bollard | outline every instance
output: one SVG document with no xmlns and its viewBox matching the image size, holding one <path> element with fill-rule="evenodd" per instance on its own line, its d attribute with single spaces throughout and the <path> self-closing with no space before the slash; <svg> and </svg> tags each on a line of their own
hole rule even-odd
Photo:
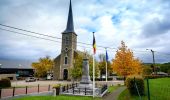
<svg viewBox="0 0 170 100">
<path fill-rule="evenodd" d="M 68 91 L 68 83 L 67 85 L 67 93 Z"/>
<path fill-rule="evenodd" d="M 73 95 L 74 93 L 74 85 L 73 87 Z"/>
<path fill-rule="evenodd" d="M 38 85 L 38 94 L 39 92 L 39 83 Z"/>
<path fill-rule="evenodd" d="M 13 87 L 13 96 L 15 96 L 15 87 Z"/>
<path fill-rule="evenodd" d="M 48 87 L 48 91 L 50 91 L 50 84 Z"/>
<path fill-rule="evenodd" d="M 86 94 L 86 86 L 85 88 L 85 96 Z"/>
<path fill-rule="evenodd" d="M 1 100 L 1 96 L 2 88 L 0 88 L 0 98 Z"/>
<path fill-rule="evenodd" d="M 26 95 L 27 93 L 27 89 L 28 87 L 26 85 Z"/>
</svg>

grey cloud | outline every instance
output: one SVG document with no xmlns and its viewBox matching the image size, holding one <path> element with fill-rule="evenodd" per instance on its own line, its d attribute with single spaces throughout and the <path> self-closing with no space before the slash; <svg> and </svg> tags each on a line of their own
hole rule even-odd
<svg viewBox="0 0 170 100">
<path fill-rule="evenodd" d="M 148 23 L 143 26 L 142 34 L 144 34 L 144 36 L 148 37 L 155 36 L 167 33 L 170 29 L 170 22 L 169 18 L 166 18 L 166 17 L 162 20 L 161 20 L 157 18 L 153 19 L 152 21 Z"/>
</svg>

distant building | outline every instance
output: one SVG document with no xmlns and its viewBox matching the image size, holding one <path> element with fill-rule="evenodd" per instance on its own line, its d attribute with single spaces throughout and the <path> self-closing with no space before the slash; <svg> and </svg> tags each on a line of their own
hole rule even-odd
<svg viewBox="0 0 170 100">
<path fill-rule="evenodd" d="M 21 68 L 0 68 L 0 79 L 5 78 L 9 78 L 11 80 L 21 79 L 25 77 L 30 77 L 34 75 L 34 70 L 33 69 Z"/>
<path fill-rule="evenodd" d="M 34 75 L 34 71 L 31 67 L 30 64 L 31 66 L 31 62 L 26 61 L 14 60 L 2 60 L 1 58 L 0 63 L 0 79 L 5 78 L 9 78 L 11 80 L 21 79 L 25 77 L 29 77 Z"/>
<path fill-rule="evenodd" d="M 61 54 L 56 57 L 54 61 L 55 62 L 53 78 L 55 79 L 53 80 L 60 80 L 58 79 L 64 80 L 68 80 L 68 79 L 70 80 L 71 79 L 69 69 L 73 67 L 74 59 L 76 54 L 77 44 L 77 35 L 74 30 L 73 16 L 72 11 L 72 7 L 71 0 L 70 1 L 69 10 L 67 24 L 66 28 L 64 32 L 62 32 L 62 39 L 61 50 Z"/>
</svg>

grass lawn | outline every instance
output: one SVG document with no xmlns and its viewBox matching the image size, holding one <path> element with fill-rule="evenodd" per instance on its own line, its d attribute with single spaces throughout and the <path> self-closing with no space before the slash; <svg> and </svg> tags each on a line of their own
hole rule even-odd
<svg viewBox="0 0 170 100">
<path fill-rule="evenodd" d="M 170 78 L 161 78 L 157 79 L 151 79 L 149 80 L 150 86 L 150 94 L 151 100 L 170 100 Z M 121 93 L 118 100 L 137 100 L 137 99 L 139 100 L 139 97 L 137 96 L 131 96 L 128 91 L 127 89 Z M 145 89 L 146 92 L 145 93 L 146 95 L 144 96 L 142 96 L 142 100 L 148 100 L 147 98 L 147 89 Z M 146 82 L 144 83 L 146 84 Z M 146 85 L 144 86 L 146 87 Z"/>
<path fill-rule="evenodd" d="M 110 93 L 117 89 L 117 88 L 121 86 L 110 86 L 108 89 L 109 94 Z"/>
<path fill-rule="evenodd" d="M 77 96 L 69 96 L 61 95 L 59 96 L 55 96 L 57 97 L 51 96 L 30 96 L 16 99 L 12 99 L 14 100 L 102 100 L 102 98 L 95 98 L 93 99 L 93 97 Z"/>
</svg>

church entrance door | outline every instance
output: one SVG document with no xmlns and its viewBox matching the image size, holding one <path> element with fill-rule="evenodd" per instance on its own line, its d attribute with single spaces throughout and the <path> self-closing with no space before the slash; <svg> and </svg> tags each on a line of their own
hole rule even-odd
<svg viewBox="0 0 170 100">
<path fill-rule="evenodd" d="M 68 78 L 68 70 L 66 69 L 64 69 L 63 78 L 63 80 L 67 80 Z"/>
</svg>

